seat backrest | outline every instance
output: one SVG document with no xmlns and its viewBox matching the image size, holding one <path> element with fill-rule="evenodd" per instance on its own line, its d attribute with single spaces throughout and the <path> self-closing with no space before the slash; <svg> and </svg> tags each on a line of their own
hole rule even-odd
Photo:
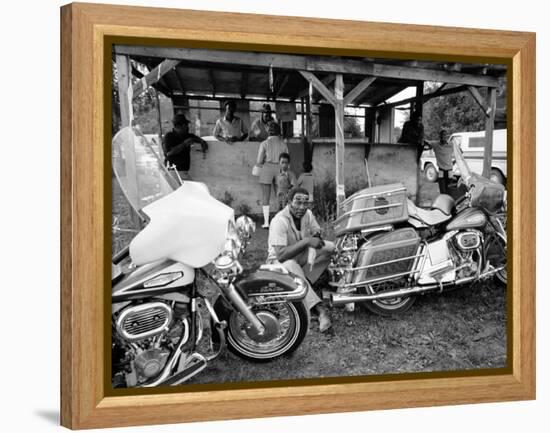
<svg viewBox="0 0 550 433">
<path fill-rule="evenodd" d="M 441 194 L 433 201 L 431 208 L 440 210 L 442 212 L 446 215 L 450 215 L 452 211 L 455 206 L 455 200 L 449 195 L 445 194 Z"/>
</svg>

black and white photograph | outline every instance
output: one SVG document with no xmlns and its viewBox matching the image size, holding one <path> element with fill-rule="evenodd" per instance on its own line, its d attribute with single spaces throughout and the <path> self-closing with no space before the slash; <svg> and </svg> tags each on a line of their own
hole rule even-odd
<svg viewBox="0 0 550 433">
<path fill-rule="evenodd" d="M 508 134 L 507 129 L 507 65 L 436 60 L 402 59 L 117 44 L 113 46 L 111 83 L 112 141 L 112 205 L 111 382 L 113 389 L 200 385 L 244 385 L 251 382 L 360 378 L 418 373 L 473 373 L 508 368 L 507 235 Z"/>
</svg>

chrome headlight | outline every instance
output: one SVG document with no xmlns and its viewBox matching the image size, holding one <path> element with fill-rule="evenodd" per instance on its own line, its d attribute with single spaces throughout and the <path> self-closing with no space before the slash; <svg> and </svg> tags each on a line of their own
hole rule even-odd
<svg viewBox="0 0 550 433">
<path fill-rule="evenodd" d="M 242 242 L 235 224 L 233 220 L 229 220 L 226 235 L 226 241 L 224 251 L 231 251 L 236 259 L 239 253 L 242 245 Z"/>
<path fill-rule="evenodd" d="M 229 269 L 233 267 L 238 257 L 242 244 L 233 220 L 229 220 L 226 232 L 226 240 L 224 246 L 223 252 L 214 260 L 214 264 L 217 268 L 221 270 L 225 270 Z"/>
<path fill-rule="evenodd" d="M 242 215 L 237 219 L 236 224 L 236 228 L 237 232 L 242 240 L 246 240 L 250 238 L 255 231 L 256 225 L 252 219 L 248 216 Z"/>
</svg>

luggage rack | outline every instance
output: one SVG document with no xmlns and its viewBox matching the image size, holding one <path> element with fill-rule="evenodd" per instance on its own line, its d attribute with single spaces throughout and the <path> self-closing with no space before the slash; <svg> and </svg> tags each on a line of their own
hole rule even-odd
<svg viewBox="0 0 550 433">
<path fill-rule="evenodd" d="M 408 276 L 413 277 L 421 272 L 428 255 L 425 253 L 427 246 L 427 242 L 423 241 L 419 246 L 417 254 L 410 256 L 373 264 L 352 268 L 342 269 L 343 274 L 340 281 L 345 280 L 346 276 L 355 271 L 359 271 L 375 267 L 407 260 L 414 260 L 410 270 L 376 278 L 367 279 L 359 282 L 339 284 L 335 283 L 330 285 L 337 287 L 342 290 L 356 288 L 370 284 L 377 283 L 404 276 Z"/>
</svg>

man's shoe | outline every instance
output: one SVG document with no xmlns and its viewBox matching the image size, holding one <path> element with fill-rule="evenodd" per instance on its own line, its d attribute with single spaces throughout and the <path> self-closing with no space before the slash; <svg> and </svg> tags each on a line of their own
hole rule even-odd
<svg viewBox="0 0 550 433">
<path fill-rule="evenodd" d="M 321 333 L 326 332 L 326 331 L 332 327 L 331 321 L 327 313 L 323 311 L 323 312 L 319 314 L 319 330 Z"/>
</svg>

